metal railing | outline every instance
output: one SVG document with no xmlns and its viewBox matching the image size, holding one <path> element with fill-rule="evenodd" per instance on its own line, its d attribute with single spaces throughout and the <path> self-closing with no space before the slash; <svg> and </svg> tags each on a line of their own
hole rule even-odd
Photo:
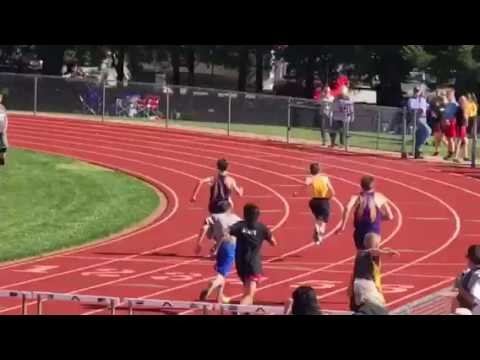
<svg viewBox="0 0 480 360">
<path fill-rule="evenodd" d="M 164 312 L 192 310 L 200 312 L 203 315 L 210 315 L 214 314 L 223 315 L 285 315 L 286 310 L 286 306 L 250 305 L 224 304 L 207 302 L 134 298 L 125 298 L 104 296 L 32 291 L 0 290 L 0 299 L 7 299 L 21 301 L 21 315 L 28 315 L 28 309 L 29 305 L 35 305 L 36 310 L 35 315 L 44 315 L 43 304 L 48 301 L 65 302 L 80 304 L 86 306 L 99 306 L 99 310 L 103 309 L 111 315 L 116 315 L 119 310 L 125 310 L 129 315 L 133 315 L 140 310 L 152 312 Z M 322 310 L 323 314 L 328 315 L 350 315 L 352 312 L 344 311 Z"/>
<path fill-rule="evenodd" d="M 4 101 L 9 110 L 29 112 L 35 115 L 41 113 L 53 114 L 86 115 L 99 120 L 154 121 L 166 127 L 194 128 L 208 131 L 223 132 L 227 135 L 236 134 L 252 134 L 289 143 L 312 141 L 317 144 L 328 138 L 331 131 L 328 121 L 322 118 L 322 112 L 318 103 L 312 100 L 289 97 L 184 86 L 163 86 L 159 84 L 131 82 L 126 86 L 120 83 L 113 87 L 96 80 L 81 79 L 52 76 L 0 73 L 0 88 L 8 88 L 8 95 Z M 410 146 L 414 154 L 416 122 L 401 108 L 361 104 L 354 104 L 354 121 L 346 124 L 343 135 L 345 148 L 352 147 L 395 152 L 407 158 Z M 471 149 L 478 149 L 475 144 Z"/>
<path fill-rule="evenodd" d="M 390 313 L 393 315 L 452 315 L 452 300 L 456 293 L 452 292 L 452 288 L 447 288 L 439 291 L 416 301 L 403 306 L 399 308 L 395 309 Z"/>
</svg>

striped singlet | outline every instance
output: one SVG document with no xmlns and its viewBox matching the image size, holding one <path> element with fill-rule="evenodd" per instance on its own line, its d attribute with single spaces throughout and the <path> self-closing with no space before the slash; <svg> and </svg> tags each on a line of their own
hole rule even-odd
<svg viewBox="0 0 480 360">
<path fill-rule="evenodd" d="M 363 240 L 366 234 L 370 233 L 381 234 L 381 220 L 382 218 L 380 209 L 376 205 L 374 198 L 376 194 L 373 192 L 365 192 L 360 194 L 360 200 L 355 209 L 354 224 L 355 232 L 354 236 L 356 245 L 358 249 L 364 249 Z M 357 212 L 359 206 L 362 199 L 366 202 L 366 205 L 362 213 L 363 214 L 358 215 Z M 372 222 L 370 215 L 370 210 L 372 206 L 377 207 L 376 212 L 376 219 Z"/>
<path fill-rule="evenodd" d="M 218 175 L 214 180 L 210 190 L 209 211 L 211 214 L 221 213 L 224 211 L 222 205 L 230 200 L 231 191 L 226 184 L 226 175 Z"/>
</svg>

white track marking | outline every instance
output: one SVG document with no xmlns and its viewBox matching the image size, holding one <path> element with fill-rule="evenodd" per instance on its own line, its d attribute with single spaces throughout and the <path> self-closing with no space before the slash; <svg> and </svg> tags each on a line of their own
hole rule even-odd
<svg viewBox="0 0 480 360">
<path fill-rule="evenodd" d="M 438 288 L 438 287 L 448 283 L 452 283 L 455 278 L 454 277 L 450 277 L 450 278 L 444 280 L 425 288 L 423 288 L 419 290 L 399 298 L 386 304 L 389 307 L 400 302 L 417 295 L 433 289 Z"/>
<path fill-rule="evenodd" d="M 449 218 L 433 217 L 410 217 L 407 219 L 415 220 L 432 221 L 443 221 L 450 220 Z"/>
</svg>

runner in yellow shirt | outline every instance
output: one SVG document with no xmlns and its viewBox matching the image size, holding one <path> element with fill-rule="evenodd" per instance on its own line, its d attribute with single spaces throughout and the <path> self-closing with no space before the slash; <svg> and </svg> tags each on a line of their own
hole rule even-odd
<svg viewBox="0 0 480 360">
<path fill-rule="evenodd" d="M 312 192 L 312 198 L 309 203 L 309 206 L 315 218 L 315 226 L 313 238 L 316 245 L 318 245 L 322 242 L 325 232 L 327 222 L 328 224 L 330 213 L 330 200 L 335 194 L 334 189 L 327 175 L 320 173 L 320 167 L 318 163 L 314 163 L 310 165 L 310 170 L 311 176 L 308 176 L 305 180 L 305 186 L 311 188 Z M 294 196 L 296 196 L 295 192 Z"/>
</svg>

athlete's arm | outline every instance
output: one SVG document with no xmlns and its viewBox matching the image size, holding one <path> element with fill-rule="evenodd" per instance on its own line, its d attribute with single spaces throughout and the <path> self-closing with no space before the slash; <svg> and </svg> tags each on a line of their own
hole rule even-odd
<svg viewBox="0 0 480 360">
<path fill-rule="evenodd" d="M 389 205 L 389 201 L 383 194 L 379 194 L 382 202 L 381 206 L 380 207 L 383 221 L 384 220 L 393 220 L 394 218 L 393 212 L 392 211 Z"/>
<path fill-rule="evenodd" d="M 209 229 L 211 223 L 210 222 L 210 218 L 207 218 L 199 233 L 196 244 L 195 250 L 195 254 L 197 254 L 197 255 L 201 252 L 202 246 L 203 245 L 201 245 Z"/>
<path fill-rule="evenodd" d="M 279 245 L 278 244 L 276 240 L 270 230 L 264 225 L 264 239 L 268 241 L 270 245 L 275 246 Z"/>
<path fill-rule="evenodd" d="M 336 233 L 338 234 L 344 231 L 346 227 L 346 224 L 352 210 L 355 204 L 358 200 L 358 196 L 352 196 L 348 203 L 345 206 L 342 215 L 342 220 L 340 228 L 338 229 Z"/>
<path fill-rule="evenodd" d="M 311 185 L 313 181 L 311 176 L 307 176 L 309 177 L 306 177 L 303 185 L 298 184 L 300 185 L 297 186 L 302 187 L 301 190 L 307 190 L 308 187 L 311 186 Z M 296 190 L 293 194 L 294 197 L 297 197 L 299 194 L 298 190 L 297 192 Z"/>
<path fill-rule="evenodd" d="M 335 191 L 333 185 L 331 183 L 330 179 L 328 179 L 327 186 L 330 193 L 331 197 L 334 197 L 335 195 Z"/>
<path fill-rule="evenodd" d="M 364 250 L 370 253 L 371 255 L 376 256 L 390 255 L 391 256 L 400 256 L 400 252 L 396 250 L 389 248 L 382 248 L 384 249 L 379 248 L 375 248 L 366 250 Z"/>
<path fill-rule="evenodd" d="M 206 183 L 208 183 L 212 181 L 212 179 L 211 177 L 207 177 L 209 178 L 200 179 L 197 184 L 194 190 L 193 194 L 191 198 L 191 202 L 195 202 L 196 200 L 196 198 L 202 186 Z"/>
<path fill-rule="evenodd" d="M 243 196 L 243 188 L 238 186 L 235 180 L 236 179 L 230 178 L 231 183 L 231 187 L 239 196 Z"/>
</svg>

